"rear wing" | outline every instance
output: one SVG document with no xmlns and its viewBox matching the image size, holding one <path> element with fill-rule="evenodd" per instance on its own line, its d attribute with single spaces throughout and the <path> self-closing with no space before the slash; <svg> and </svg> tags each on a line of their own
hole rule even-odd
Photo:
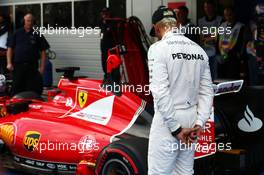
<svg viewBox="0 0 264 175">
<path fill-rule="evenodd" d="M 216 85 L 215 83 L 213 86 L 215 96 L 217 96 L 230 93 L 235 93 L 240 91 L 243 85 L 244 81 L 245 80 L 235 80 L 237 81 L 233 81 L 223 82 Z"/>
<path fill-rule="evenodd" d="M 213 154 L 217 151 L 218 146 L 216 146 L 215 139 L 215 126 L 216 124 L 214 119 L 215 117 L 214 111 L 214 107 L 212 107 L 212 109 L 210 117 L 208 121 L 206 122 L 202 132 L 200 138 L 199 138 L 196 146 L 195 159 L 197 159 L 209 156 Z M 240 91 L 243 85 L 244 81 L 242 80 L 235 80 L 237 81 L 232 81 L 222 82 L 213 85 L 215 96 L 219 96 L 219 95 L 231 93 L 235 93 Z"/>
</svg>

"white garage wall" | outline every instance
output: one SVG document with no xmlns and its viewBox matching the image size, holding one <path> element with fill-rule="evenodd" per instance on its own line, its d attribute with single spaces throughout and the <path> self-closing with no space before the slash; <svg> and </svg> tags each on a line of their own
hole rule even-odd
<svg viewBox="0 0 264 175">
<path fill-rule="evenodd" d="M 152 26 L 151 17 L 153 13 L 159 6 L 163 4 L 163 0 L 127 0 L 127 17 L 133 16 L 137 16 L 142 22 L 143 23 L 147 33 L 150 31 Z"/>
<path fill-rule="evenodd" d="M 72 35 L 62 34 L 53 34 L 51 35 L 45 35 L 45 36 L 51 47 L 51 50 L 54 50 L 56 54 L 56 59 L 52 60 L 54 72 L 53 73 L 54 84 L 58 84 L 57 83 L 61 74 L 55 73 L 55 68 L 62 67 L 66 67 L 71 66 L 80 67 L 80 71 L 76 71 L 76 75 L 83 75 L 87 76 L 91 78 L 102 79 L 103 75 L 100 58 L 101 54 L 100 49 L 100 39 L 99 35 L 91 34 L 93 35 L 87 35 L 84 37 L 78 37 L 78 35 L 70 34 Z"/>
</svg>

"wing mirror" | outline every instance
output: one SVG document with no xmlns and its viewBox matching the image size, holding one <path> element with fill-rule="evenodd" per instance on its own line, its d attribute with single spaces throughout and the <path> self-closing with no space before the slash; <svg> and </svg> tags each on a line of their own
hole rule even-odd
<svg viewBox="0 0 264 175">
<path fill-rule="evenodd" d="M 107 64 L 107 76 L 104 80 L 101 86 L 103 88 L 106 90 L 110 91 L 115 94 L 115 95 L 120 96 L 122 95 L 121 88 L 117 87 L 120 86 L 121 86 L 119 81 L 114 79 L 113 73 L 115 69 L 119 69 L 119 68 L 122 63 L 122 61 L 121 56 L 125 54 L 126 52 L 126 50 L 124 46 L 122 45 L 117 45 L 116 47 L 109 49 L 108 53 Z"/>
</svg>

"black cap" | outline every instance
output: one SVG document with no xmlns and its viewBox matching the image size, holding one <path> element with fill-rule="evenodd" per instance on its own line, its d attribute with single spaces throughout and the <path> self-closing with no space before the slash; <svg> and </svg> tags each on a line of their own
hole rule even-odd
<svg viewBox="0 0 264 175">
<path fill-rule="evenodd" d="M 171 9 L 165 7 L 165 6 L 161 6 L 153 13 L 152 18 L 152 23 L 155 24 L 165 18 L 175 18 L 176 20 L 176 15 L 174 11 Z"/>
<path fill-rule="evenodd" d="M 161 6 L 153 13 L 152 18 L 152 24 L 155 24 L 165 18 L 175 18 L 176 20 L 176 15 L 174 11 L 173 10 L 168 8 L 164 6 Z M 155 31 L 153 26 L 150 33 L 150 36 L 155 36 Z"/>
</svg>

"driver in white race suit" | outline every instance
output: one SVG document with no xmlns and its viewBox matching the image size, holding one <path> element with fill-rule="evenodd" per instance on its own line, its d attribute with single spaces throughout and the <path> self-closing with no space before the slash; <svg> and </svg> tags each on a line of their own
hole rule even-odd
<svg viewBox="0 0 264 175">
<path fill-rule="evenodd" d="M 148 175 L 190 175 L 194 173 L 193 167 L 194 159 L 194 144 L 187 148 L 185 143 L 191 143 L 195 142 L 205 123 L 209 118 L 213 101 L 213 89 L 209 66 L 208 57 L 203 49 L 194 42 L 187 38 L 182 33 L 177 33 L 175 29 L 176 23 L 175 15 L 173 11 L 165 7 L 161 7 L 152 15 L 152 21 L 156 36 L 160 40 L 152 45 L 148 52 L 150 79 L 150 89 L 154 98 L 155 113 L 150 132 L 148 158 Z"/>
</svg>

